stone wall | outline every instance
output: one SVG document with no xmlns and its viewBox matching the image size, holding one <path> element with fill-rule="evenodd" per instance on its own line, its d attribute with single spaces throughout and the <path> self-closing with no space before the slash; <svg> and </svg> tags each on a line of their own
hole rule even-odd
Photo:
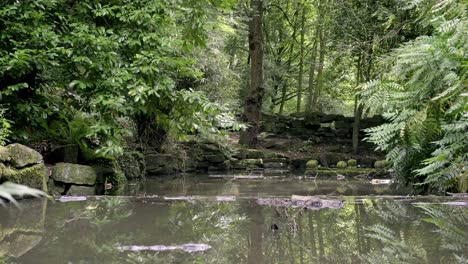
<svg viewBox="0 0 468 264">
<path fill-rule="evenodd" d="M 315 113 L 308 115 L 303 113 L 299 113 L 294 115 L 288 116 L 272 114 L 263 114 L 262 127 L 263 132 L 271 133 L 276 135 L 280 135 L 296 137 L 307 140 L 308 139 L 312 139 L 317 143 L 328 143 L 351 144 L 354 117 L 346 117 L 342 115 L 327 114 L 321 113 Z M 360 140 L 366 136 L 362 130 L 363 129 L 380 125 L 384 123 L 384 119 L 380 116 L 376 116 L 369 118 L 365 118 L 361 120 Z"/>
</svg>

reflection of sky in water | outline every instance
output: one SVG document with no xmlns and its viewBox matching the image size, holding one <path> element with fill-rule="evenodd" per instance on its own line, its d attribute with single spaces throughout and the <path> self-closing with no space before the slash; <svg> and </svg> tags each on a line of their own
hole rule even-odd
<svg viewBox="0 0 468 264">
<path fill-rule="evenodd" d="M 273 197 L 275 190 L 275 182 L 265 186 L 258 182 L 222 181 L 212 184 L 204 183 L 198 186 L 185 182 L 185 187 L 179 189 L 177 185 L 164 183 L 157 188 L 151 182 L 143 191 L 149 194 L 162 194 L 167 196 L 198 195 L 186 200 L 165 200 L 161 197 L 143 198 L 116 197 L 90 198 L 84 201 L 51 203 L 38 200 L 22 201 L 23 211 L 12 207 L 0 208 L 0 262 L 31 263 L 186 263 L 427 263 L 456 263 L 458 258 L 467 257 L 468 241 L 467 230 L 468 210 L 464 198 L 434 197 L 423 197 L 419 198 L 399 197 L 394 199 L 361 197 L 327 198 L 345 200 L 342 208 L 311 210 L 257 204 L 255 197 Z M 332 190 L 331 183 L 306 184 L 294 182 L 282 182 L 283 191 L 278 196 L 288 197 L 292 194 L 320 193 L 322 187 L 328 191 Z M 119 246 L 160 246 L 166 250 L 161 252 L 144 250 L 137 252 L 117 250 Z M 206 245 L 212 247 L 200 252 L 185 252 L 184 246 L 191 250 L 191 244 Z M 335 183 L 334 188 L 346 188 L 361 193 L 361 187 L 351 184 Z M 237 195 L 236 199 L 218 202 L 215 195 Z M 12 254 L 18 258 L 5 257 Z"/>
</svg>

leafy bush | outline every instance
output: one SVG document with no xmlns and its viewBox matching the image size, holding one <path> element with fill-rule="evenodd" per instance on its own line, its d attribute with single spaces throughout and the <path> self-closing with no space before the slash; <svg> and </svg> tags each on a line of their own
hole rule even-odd
<svg viewBox="0 0 468 264">
<path fill-rule="evenodd" d="M 8 120 L 3 116 L 4 110 L 5 109 L 0 109 L 0 146 L 1 146 L 5 145 L 9 136 L 11 132 L 10 129 L 11 125 L 9 120 Z"/>
<path fill-rule="evenodd" d="M 369 134 L 368 140 L 378 145 L 378 148 L 387 152 L 387 159 L 392 162 L 399 179 L 406 183 L 422 185 L 426 190 L 441 191 L 456 187 L 456 183 L 466 183 L 468 162 L 468 128 L 468 95 L 466 91 L 466 82 L 467 70 L 466 66 L 468 35 L 467 5 L 465 1 L 453 1 L 431 2 L 428 8 L 422 9 L 431 11 L 424 14 L 425 21 L 434 28 L 433 36 L 423 36 L 407 43 L 394 51 L 387 60 L 390 70 L 381 79 L 367 83 L 363 93 L 368 107 L 385 109 L 385 116 L 389 123 L 366 130 Z M 460 184 L 461 191 L 466 191 L 466 185 Z"/>
<path fill-rule="evenodd" d="M 209 101 L 203 93 L 191 90 L 193 83 L 187 80 L 198 80 L 203 75 L 193 60 L 195 47 L 203 45 L 206 37 L 205 30 L 206 20 L 215 19 L 214 6 L 227 4 L 216 1 L 123 1 L 78 1 L 59 0 L 55 1 L 5 1 L 0 6 L 0 26 L 2 30 L 0 45 L 0 81 L 2 88 L 0 95 L 6 103 L 5 118 L 14 121 L 15 140 L 30 140 L 32 136 L 39 134 L 46 138 L 60 139 L 79 144 L 82 150 L 91 149 L 97 156 L 116 156 L 122 152 L 122 138 L 129 131 L 118 120 L 122 118 L 132 118 L 136 124 L 136 136 L 142 139 L 164 138 L 168 130 L 181 134 L 194 131 L 205 126 L 212 126 L 222 109 Z"/>
</svg>

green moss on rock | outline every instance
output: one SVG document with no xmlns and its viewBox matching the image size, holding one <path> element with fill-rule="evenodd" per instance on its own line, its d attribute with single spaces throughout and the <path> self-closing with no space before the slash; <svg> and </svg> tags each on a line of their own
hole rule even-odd
<svg viewBox="0 0 468 264">
<path fill-rule="evenodd" d="M 4 180 L 13 182 L 19 184 L 25 185 L 32 188 L 40 189 L 47 192 L 47 183 L 46 168 L 44 164 L 37 164 L 30 167 L 22 168 L 23 169 L 18 169 L 11 167 L 6 166 L 0 162 L 0 178 L 4 179 Z"/>
<path fill-rule="evenodd" d="M 250 166 L 252 165 L 259 166 L 263 165 L 263 160 L 261 159 L 244 159 L 237 162 L 241 165 L 247 166 L 251 165 Z"/>
<path fill-rule="evenodd" d="M 347 162 L 343 161 L 339 161 L 336 165 L 337 168 L 346 168 L 348 166 Z"/>
<path fill-rule="evenodd" d="M 327 169 L 329 168 L 317 169 L 311 169 L 306 171 L 306 174 L 309 175 L 316 176 L 314 175 L 329 177 L 335 177 L 338 175 L 343 175 L 347 177 L 359 176 L 363 176 L 372 177 L 377 174 L 378 170 L 370 168 L 354 168 L 346 167 L 348 168 Z"/>
<path fill-rule="evenodd" d="M 354 159 L 350 159 L 349 161 L 348 159 L 347 165 L 348 163 L 348 167 L 356 167 L 357 165 L 357 161 Z"/>
<path fill-rule="evenodd" d="M 23 145 L 19 144 L 11 144 L 5 147 L 7 153 L 4 153 L 0 156 L 8 155 L 7 159 L 10 164 L 16 168 L 21 168 L 30 165 L 36 164 L 43 163 L 43 158 L 41 154 L 34 150 Z M 1 151 L 4 152 L 5 150 Z"/>
<path fill-rule="evenodd" d="M 374 163 L 374 168 L 376 168 L 380 169 L 385 168 L 388 164 L 389 163 L 385 160 L 379 160 Z"/>
<path fill-rule="evenodd" d="M 121 157 L 118 158 L 118 164 L 127 179 L 138 179 L 145 178 L 146 170 L 145 158 L 143 154 L 139 152 L 135 151 L 131 152 L 124 153 Z"/>
<path fill-rule="evenodd" d="M 318 168 L 319 162 L 316 160 L 309 160 L 308 162 L 307 160 L 306 167 L 307 169 L 311 169 Z"/>
<path fill-rule="evenodd" d="M 262 159 L 266 157 L 266 155 L 263 151 L 254 149 L 240 149 L 239 152 L 238 157 L 242 159 Z"/>
</svg>

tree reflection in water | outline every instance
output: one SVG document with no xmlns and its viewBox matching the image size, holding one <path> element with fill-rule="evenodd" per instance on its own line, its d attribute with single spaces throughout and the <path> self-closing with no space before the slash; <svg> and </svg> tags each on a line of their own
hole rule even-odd
<svg viewBox="0 0 468 264">
<path fill-rule="evenodd" d="M 20 257 L 7 259 L 7 263 L 35 263 L 39 260 L 46 260 L 51 263 L 107 263 L 302 263 L 456 263 L 465 261 L 468 246 L 467 229 L 468 212 L 467 208 L 438 204 L 413 204 L 409 201 L 346 198 L 344 207 L 340 209 L 305 210 L 298 208 L 276 207 L 257 204 L 254 199 L 237 199 L 237 201 L 217 202 L 213 199 L 196 199 L 184 201 L 166 201 L 154 198 L 113 198 L 88 199 L 84 202 L 56 203 L 47 205 L 43 237 L 38 245 Z M 188 253 L 181 250 L 167 252 L 135 252 L 118 250 L 118 246 L 147 246 L 156 245 L 177 246 L 191 243 L 211 245 L 208 251 Z"/>
</svg>

